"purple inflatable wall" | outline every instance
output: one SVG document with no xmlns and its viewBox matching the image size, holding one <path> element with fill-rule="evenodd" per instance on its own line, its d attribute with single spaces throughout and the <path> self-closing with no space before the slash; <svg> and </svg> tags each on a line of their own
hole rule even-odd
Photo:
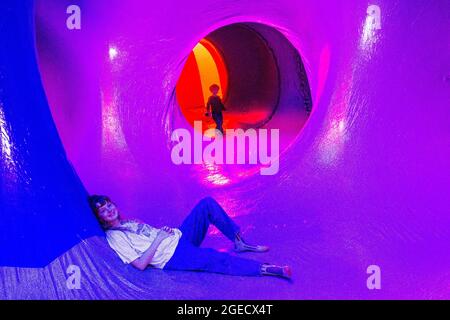
<svg viewBox="0 0 450 320">
<path fill-rule="evenodd" d="M 36 45 L 37 67 L 31 54 L 15 57 L 16 68 L 23 63 L 40 70 L 43 86 L 23 76 L 14 84 L 46 98 L 57 129 L 44 137 L 48 143 L 45 157 L 58 150 L 60 138 L 66 153 L 51 164 L 63 181 L 48 179 L 49 194 L 46 198 L 33 185 L 27 196 L 39 194 L 32 209 L 44 229 L 32 232 L 34 240 L 18 232 L 19 224 L 28 231 L 36 221 L 15 216 L 23 210 L 20 201 L 11 201 L 10 189 L 2 185 L 2 218 L 11 228 L 10 239 L 27 238 L 23 243 L 1 239 L 10 254 L 0 269 L 0 296 L 7 298 L 219 298 L 299 299 L 304 298 L 450 298 L 449 248 L 450 206 L 447 199 L 450 192 L 450 90 L 449 1 L 334 1 L 328 0 L 163 1 L 68 1 L 38 0 L 34 3 L 35 20 Z M 280 129 L 281 141 L 280 168 L 275 176 L 261 176 L 255 166 L 175 166 L 171 160 L 171 133 L 178 128 L 191 129 L 177 106 L 174 91 L 186 58 L 198 41 L 214 31 L 236 23 L 256 25 L 273 31 L 266 39 L 277 56 L 281 77 L 280 89 L 282 98 L 273 118 L 265 127 Z M 85 207 L 85 194 L 68 168 L 71 162 L 87 192 L 110 194 L 126 216 L 139 218 L 155 225 L 178 225 L 198 200 L 205 195 L 214 196 L 243 227 L 246 237 L 270 244 L 272 249 L 264 259 L 292 265 L 295 275 L 292 283 L 268 279 L 247 279 L 214 275 L 149 271 L 141 273 L 123 266 L 97 234 L 94 218 Z M 37 114 L 5 103 L 11 93 L 1 86 L 2 182 L 8 179 L 7 161 L 36 161 L 39 153 L 27 158 L 33 145 L 22 145 L 16 149 L 17 158 L 7 160 L 4 132 L 19 130 L 7 117 L 28 119 L 32 134 L 40 128 Z M 305 68 L 312 97 L 313 110 L 309 118 L 294 107 L 303 104 L 305 98 L 291 89 L 297 78 L 288 51 L 278 49 L 283 45 L 298 53 Z M 68 207 L 60 211 L 58 222 L 47 223 L 55 213 L 40 202 L 58 196 L 58 192 L 71 186 L 76 190 L 65 196 Z M 65 287 L 66 269 L 72 263 L 83 269 L 82 290 L 69 290 Z M 78 3 L 82 11 L 82 30 L 68 30 L 66 7 Z M 13 256 L 28 242 L 35 241 L 46 252 L 38 260 Z M 382 272 L 382 290 L 368 290 L 366 284 L 368 265 L 378 265 Z M 0 6 L 2 18 L 13 12 L 25 19 L 34 4 L 29 0 L 22 6 Z M 369 4 L 380 7 L 380 24 L 376 28 L 368 10 Z M 213 233 L 210 245 L 219 247 L 223 239 Z M 46 230 L 46 225 L 61 228 L 61 234 Z M 71 250 L 74 236 L 82 241 Z M 46 127 L 51 121 L 49 116 L 40 123 Z M 44 265 L 43 269 L 16 268 Z M 53 248 L 50 239 L 61 239 Z"/>
</svg>

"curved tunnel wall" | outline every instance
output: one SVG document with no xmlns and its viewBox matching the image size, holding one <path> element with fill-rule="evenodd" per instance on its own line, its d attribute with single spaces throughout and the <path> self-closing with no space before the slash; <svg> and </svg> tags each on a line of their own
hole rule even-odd
<svg viewBox="0 0 450 320">
<path fill-rule="evenodd" d="M 450 189 L 449 157 L 449 119 L 448 62 L 446 4 L 438 1 L 412 6 L 409 1 L 376 1 L 383 13 L 382 30 L 367 32 L 367 2 L 356 1 L 337 4 L 330 1 L 286 1 L 244 2 L 234 7 L 223 1 L 214 1 L 222 10 L 206 13 L 201 0 L 187 4 L 170 1 L 149 7 L 146 1 L 95 3 L 80 2 L 88 9 L 84 21 L 88 34 L 71 34 L 58 22 L 65 11 L 64 3 L 37 1 L 38 11 L 60 36 L 58 46 L 64 48 L 76 44 L 91 47 L 90 53 L 73 56 L 82 70 L 71 75 L 79 79 L 90 72 L 99 89 L 80 97 L 74 121 L 83 123 L 84 116 L 99 112 L 93 126 L 101 126 L 100 135 L 84 136 L 63 121 L 53 109 L 67 107 L 65 102 L 50 107 L 68 155 L 88 191 L 109 194 L 125 212 L 154 224 L 177 224 L 201 196 L 214 195 L 228 210 L 263 230 L 271 231 L 276 226 L 297 235 L 293 250 L 303 258 L 304 283 L 309 283 L 307 270 L 319 270 L 322 280 L 351 295 L 361 274 L 357 273 L 373 263 L 382 265 L 396 281 L 385 292 L 393 297 L 416 291 L 423 296 L 448 294 L 448 289 L 433 286 L 448 269 L 449 206 L 445 199 Z M 215 188 L 203 183 L 203 176 L 192 176 L 186 167 L 176 167 L 170 161 L 167 143 L 167 115 L 171 113 L 171 96 L 182 69 L 182 62 L 199 39 L 225 25 L 250 20 L 277 28 L 288 38 L 304 59 L 313 97 L 314 109 L 308 124 L 281 159 L 280 174 L 270 177 L 253 176 L 236 184 Z M 31 33 L 31 0 L 20 3 L 2 2 L 1 38 L 12 50 L 0 52 L 2 125 L 14 143 L 14 158 L 7 161 L 4 141 L 2 151 L 2 218 L 11 228 L 2 234 L 2 265 L 25 266 L 42 266 L 83 238 L 99 233 L 85 203 L 84 190 L 71 169 L 53 126 L 37 70 Z M 68 95 L 83 91 L 75 86 L 67 86 L 63 92 L 45 87 L 50 102 L 55 94 Z M 90 150 L 78 147 L 84 143 L 98 149 L 98 163 L 89 163 Z M 29 177 L 8 185 L 11 178 L 10 162 L 16 164 L 18 175 Z M 118 47 L 118 57 L 112 61 L 107 57 L 108 46 Z M 70 67 L 62 65 L 58 72 L 67 74 Z M 161 11 L 170 14 L 172 19 L 162 19 Z M 126 19 L 119 19 L 125 10 L 128 14 Z M 11 36 L 13 28 L 20 41 Z M 24 95 L 14 83 L 30 94 Z M 23 249 L 30 254 L 17 256 Z M 333 270 L 326 267 L 333 260 Z"/>
<path fill-rule="evenodd" d="M 252 126 L 257 127 L 261 125 L 271 117 L 275 110 L 278 104 L 279 92 L 279 78 L 278 71 L 275 59 L 270 49 L 261 37 L 254 31 L 244 24 L 234 24 L 236 25 L 227 26 L 215 31 L 207 36 L 217 47 L 222 53 L 227 66 L 229 77 L 229 93 L 225 98 L 225 103 L 229 112 L 234 112 L 244 116 L 250 114 L 255 114 L 255 116 L 242 119 L 242 127 Z"/>
<path fill-rule="evenodd" d="M 90 214 L 90 210 L 85 201 L 86 195 L 85 189 L 67 159 L 53 121 L 42 85 L 36 59 L 34 41 L 34 15 L 32 1 L 7 1 L 0 4 L 0 10 L 2 17 L 0 24 L 0 36 L 3 49 L 0 54 L 0 103 L 1 153 L 1 246 L 0 265 L 5 266 L 34 267 L 42 267 L 84 238 L 101 234 L 100 228 Z"/>
<path fill-rule="evenodd" d="M 298 133 L 304 125 L 307 119 L 306 111 L 311 109 L 311 94 L 306 72 L 299 53 L 286 38 L 275 28 L 256 23 L 239 23 L 223 27 L 207 35 L 213 41 L 223 54 L 229 70 L 230 82 L 230 93 L 226 98 L 226 104 L 230 107 L 230 111 L 236 110 L 244 115 L 250 114 L 247 126 L 243 119 L 243 127 L 266 127 L 280 128 L 285 132 L 291 132 Z M 255 115 L 253 122 L 251 117 L 252 111 Z"/>
</svg>

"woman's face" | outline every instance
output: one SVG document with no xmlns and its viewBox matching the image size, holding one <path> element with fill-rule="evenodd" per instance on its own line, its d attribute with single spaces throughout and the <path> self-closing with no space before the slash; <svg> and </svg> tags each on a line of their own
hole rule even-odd
<svg viewBox="0 0 450 320">
<path fill-rule="evenodd" d="M 113 203 L 108 201 L 105 205 L 101 206 L 98 210 L 98 217 L 104 222 L 108 224 L 115 221 L 120 218 L 119 217 L 119 212 L 117 208 Z"/>
</svg>

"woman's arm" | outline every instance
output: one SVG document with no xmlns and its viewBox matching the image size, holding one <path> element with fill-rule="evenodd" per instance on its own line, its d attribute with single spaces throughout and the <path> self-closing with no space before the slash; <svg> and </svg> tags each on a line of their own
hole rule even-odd
<svg viewBox="0 0 450 320">
<path fill-rule="evenodd" d="M 158 231 L 158 233 L 155 239 L 150 246 L 144 253 L 141 257 L 131 262 L 132 265 L 136 268 L 142 271 L 145 270 L 152 260 L 157 250 L 157 249 L 163 240 L 170 236 L 173 232 L 170 228 L 164 227 Z"/>
</svg>

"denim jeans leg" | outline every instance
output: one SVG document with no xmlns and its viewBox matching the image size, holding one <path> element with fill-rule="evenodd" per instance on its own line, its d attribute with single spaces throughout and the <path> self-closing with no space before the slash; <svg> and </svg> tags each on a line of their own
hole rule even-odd
<svg viewBox="0 0 450 320">
<path fill-rule="evenodd" d="M 186 240 L 182 238 L 174 254 L 164 268 L 166 270 L 195 271 L 199 271 L 239 276 L 260 276 L 261 262 L 249 259 L 233 256 L 227 253 L 219 252 L 213 249 L 196 247 Z"/>
<path fill-rule="evenodd" d="M 209 225 L 212 224 L 218 228 L 227 238 L 234 242 L 236 235 L 240 229 L 226 213 L 222 207 L 211 197 L 208 197 L 201 200 L 194 208 L 182 224 L 180 228 L 185 238 L 195 246 L 200 246 L 206 235 Z"/>
<path fill-rule="evenodd" d="M 223 117 L 222 113 L 213 113 L 212 117 L 216 124 L 216 129 L 223 133 L 223 129 L 222 124 L 223 126 Z"/>
</svg>

